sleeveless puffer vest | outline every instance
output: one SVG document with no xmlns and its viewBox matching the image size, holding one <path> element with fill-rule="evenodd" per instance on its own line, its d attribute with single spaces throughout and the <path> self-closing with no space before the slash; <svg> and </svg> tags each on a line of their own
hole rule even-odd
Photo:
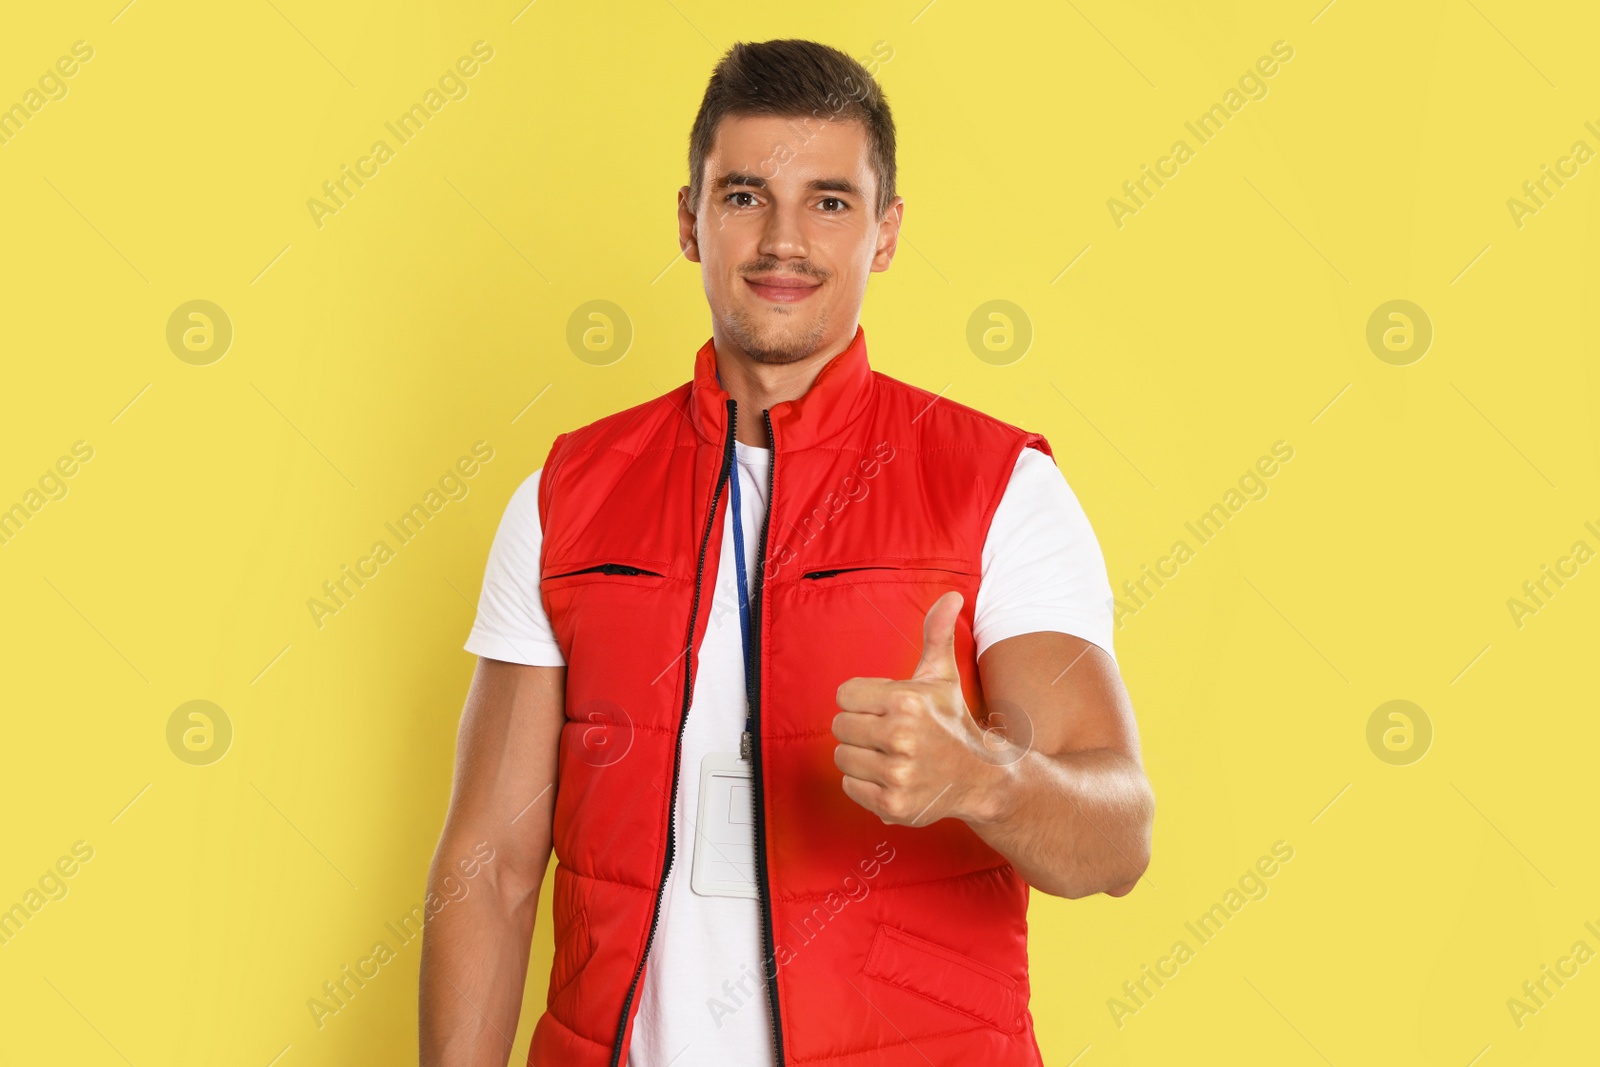
<svg viewBox="0 0 1600 1067">
<path fill-rule="evenodd" d="M 568 666 L 554 820 L 553 959 L 547 1001 L 528 1052 L 531 1065 L 624 1065 L 674 842 L 672 798 L 683 775 L 679 746 L 716 579 L 737 419 L 766 419 L 773 449 L 767 517 L 751 570 L 753 813 L 765 981 L 778 1064 L 834 1067 L 1041 1064 L 1029 1007 L 1026 924 L 1029 887 L 1009 863 L 958 818 L 915 827 L 886 824 L 843 793 L 831 730 L 837 686 L 851 676 L 909 678 L 919 661 L 925 612 L 949 588 L 964 594 L 955 647 L 969 709 L 982 715 L 972 624 L 986 532 L 1022 447 L 1051 451 L 1043 438 L 871 370 L 860 326 L 848 348 L 825 365 L 804 397 L 762 411 L 740 411 L 716 380 L 713 342 L 699 349 L 691 383 L 556 438 L 544 468 L 538 502 L 543 531 L 540 595 Z M 677 862 L 688 867 L 692 842 L 684 841 Z"/>
</svg>

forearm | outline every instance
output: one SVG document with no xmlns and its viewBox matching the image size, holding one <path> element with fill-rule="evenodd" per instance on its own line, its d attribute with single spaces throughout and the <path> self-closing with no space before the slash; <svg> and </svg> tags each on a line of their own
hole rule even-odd
<svg viewBox="0 0 1600 1067">
<path fill-rule="evenodd" d="M 1131 890 L 1149 863 L 1154 797 L 1140 766 L 1123 752 L 1092 750 L 1051 757 L 1031 750 L 1008 762 L 1003 754 L 985 773 L 987 780 L 975 791 L 975 811 L 961 816 L 993 848 L 1007 858 L 1030 885 L 1053 895 L 1076 898 L 1099 892 L 1120 896 Z"/>
<path fill-rule="evenodd" d="M 480 881 L 464 897 L 451 901 L 426 922 L 421 955 L 419 1010 L 421 1067 L 505 1067 L 509 1059 L 520 1013 L 539 894 L 538 879 L 518 880 L 491 866 L 480 875 Z M 436 883 L 450 871 L 436 859 L 429 881 L 429 893 L 442 893 Z M 447 855 L 447 845 L 440 845 L 440 856 Z"/>
</svg>

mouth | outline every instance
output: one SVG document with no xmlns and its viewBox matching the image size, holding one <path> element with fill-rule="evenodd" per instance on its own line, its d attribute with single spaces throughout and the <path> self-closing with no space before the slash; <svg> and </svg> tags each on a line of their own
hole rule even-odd
<svg viewBox="0 0 1600 1067">
<path fill-rule="evenodd" d="M 754 277 L 748 277 L 743 280 L 759 298 L 776 303 L 796 303 L 804 300 L 821 288 L 821 283 L 798 277 L 781 275 L 763 275 Z"/>
</svg>

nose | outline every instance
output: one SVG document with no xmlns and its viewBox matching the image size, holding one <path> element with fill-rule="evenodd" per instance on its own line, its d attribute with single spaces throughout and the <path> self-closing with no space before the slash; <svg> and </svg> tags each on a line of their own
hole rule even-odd
<svg viewBox="0 0 1600 1067">
<path fill-rule="evenodd" d="M 790 205 L 775 205 L 768 214 L 761 236 L 759 251 L 765 256 L 779 259 L 806 258 L 809 252 L 803 217 L 804 205 L 794 204 Z"/>
</svg>

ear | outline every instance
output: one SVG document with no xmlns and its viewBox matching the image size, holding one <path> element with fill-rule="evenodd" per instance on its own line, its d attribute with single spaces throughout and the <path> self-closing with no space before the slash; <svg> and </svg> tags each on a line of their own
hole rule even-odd
<svg viewBox="0 0 1600 1067">
<path fill-rule="evenodd" d="M 904 201 L 901 196 L 894 197 L 879 224 L 878 238 L 874 256 L 871 265 L 871 272 L 885 272 L 891 264 L 897 249 L 898 238 L 903 221 Z"/>
<path fill-rule="evenodd" d="M 678 214 L 680 247 L 686 259 L 692 262 L 700 262 L 697 231 L 699 219 L 690 200 L 690 187 L 686 185 L 681 187 L 678 193 Z"/>
</svg>

